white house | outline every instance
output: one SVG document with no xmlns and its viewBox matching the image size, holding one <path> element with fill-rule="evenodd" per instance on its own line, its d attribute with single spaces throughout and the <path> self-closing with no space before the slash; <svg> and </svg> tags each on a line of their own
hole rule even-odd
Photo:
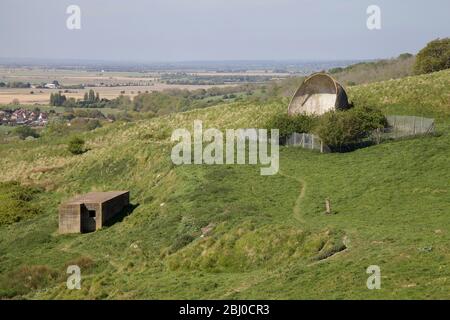
<svg viewBox="0 0 450 320">
<path fill-rule="evenodd" d="M 58 87 L 54 84 L 52 83 L 48 83 L 43 86 L 46 88 L 51 89 L 55 89 Z"/>
</svg>

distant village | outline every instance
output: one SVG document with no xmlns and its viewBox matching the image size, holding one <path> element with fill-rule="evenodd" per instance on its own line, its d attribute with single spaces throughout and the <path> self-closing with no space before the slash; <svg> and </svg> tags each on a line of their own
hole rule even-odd
<svg viewBox="0 0 450 320">
<path fill-rule="evenodd" d="M 31 110 L 20 108 L 19 109 L 11 110 L 10 109 L 0 110 L 0 125 L 8 125 L 13 126 L 17 125 L 40 126 L 45 126 L 48 122 L 49 117 L 48 113 L 35 110 Z"/>
</svg>

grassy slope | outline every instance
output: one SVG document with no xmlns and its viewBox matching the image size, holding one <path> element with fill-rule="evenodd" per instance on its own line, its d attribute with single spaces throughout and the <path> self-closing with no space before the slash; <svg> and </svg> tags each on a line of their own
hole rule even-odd
<svg viewBox="0 0 450 320">
<path fill-rule="evenodd" d="M 360 84 L 369 83 L 386 80 L 402 78 L 413 74 L 413 68 L 415 61 L 415 56 L 405 58 L 398 58 L 386 60 L 381 60 L 373 62 L 360 63 L 349 66 L 345 68 L 342 71 L 334 73 L 333 75 L 338 81 L 344 85 L 348 85 L 349 83 Z"/>
<path fill-rule="evenodd" d="M 448 215 L 450 211 L 448 158 L 450 149 L 449 124 L 450 70 L 436 74 L 351 88 L 350 98 L 383 107 L 390 114 L 400 113 L 436 116 L 443 135 L 388 143 L 345 154 L 319 154 L 295 148 L 281 148 L 281 174 L 262 178 L 256 166 L 172 166 L 169 156 L 171 148 L 166 139 L 174 127 L 191 127 L 194 119 L 201 119 L 207 127 L 232 128 L 259 126 L 268 115 L 285 110 L 283 105 L 232 104 L 130 124 L 116 124 L 85 134 L 91 151 L 81 156 L 70 156 L 66 151 L 65 139 L 26 141 L 11 145 L 0 145 L 1 180 L 16 180 L 46 188 L 39 199 L 44 211 L 41 216 L 0 228 L 0 295 L 10 297 L 21 294 L 30 298 L 448 298 L 450 257 L 448 246 L 450 235 Z M 60 201 L 78 192 L 108 189 L 130 189 L 136 210 L 122 221 L 94 234 L 57 236 L 57 206 Z M 81 264 L 83 279 L 81 291 L 70 291 L 65 288 L 65 265 Z M 374 263 L 382 269 L 382 290 L 367 291 L 365 269 Z M 327 216 L 322 213 L 325 197 L 330 197 L 336 215 Z M 217 225 L 209 236 L 201 238 L 199 229 L 211 223 Z M 196 238 L 193 242 L 183 247 L 188 236 Z"/>
</svg>

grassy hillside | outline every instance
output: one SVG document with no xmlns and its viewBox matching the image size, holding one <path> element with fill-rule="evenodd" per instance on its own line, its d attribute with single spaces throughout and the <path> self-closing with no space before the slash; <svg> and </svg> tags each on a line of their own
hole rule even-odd
<svg viewBox="0 0 450 320">
<path fill-rule="evenodd" d="M 408 54 L 404 54 L 396 58 L 384 60 L 380 60 L 369 62 L 363 62 L 350 65 L 346 67 L 340 67 L 331 69 L 327 71 L 340 83 L 345 86 L 351 87 L 357 85 L 366 84 L 390 80 L 393 79 L 399 79 L 414 75 L 413 69 L 416 57 Z M 286 79 L 282 80 L 277 83 L 272 83 L 269 87 L 269 93 L 276 93 L 289 98 L 293 95 L 303 81 L 305 77 L 291 77 Z"/>
<path fill-rule="evenodd" d="M 348 88 L 350 99 L 357 104 L 378 106 L 387 114 L 397 114 L 412 115 L 435 118 L 440 123 L 447 120 L 450 115 L 450 94 L 449 90 L 450 82 L 450 69 L 438 72 L 420 76 L 412 76 L 401 79 L 392 80 L 376 83 L 352 87 Z"/>
<path fill-rule="evenodd" d="M 337 68 L 330 71 L 339 82 L 345 85 L 350 85 L 370 83 L 392 79 L 402 78 L 413 74 L 413 68 L 415 61 L 415 56 L 406 54 L 394 59 L 382 60 L 371 62 L 364 62 L 352 65 L 345 68 Z"/>
<path fill-rule="evenodd" d="M 105 299 L 124 298 L 275 298 L 365 298 L 447 298 L 450 287 L 449 214 L 450 210 L 448 161 L 450 148 L 449 125 L 450 70 L 434 74 L 352 88 L 349 93 L 352 100 L 380 106 L 389 114 L 434 115 L 438 119 L 440 134 L 436 136 L 392 142 L 343 154 L 320 154 L 296 148 L 280 148 L 280 174 L 266 177 L 260 176 L 258 166 L 175 166 L 171 163 L 169 138 L 173 128 L 192 128 L 194 118 L 203 120 L 205 127 L 228 128 L 256 127 L 262 125 L 269 116 L 286 110 L 286 103 L 234 103 L 127 124 L 117 123 L 84 134 L 89 151 L 81 156 L 70 155 L 66 146 L 68 138 L 45 138 L 0 145 L 1 181 L 18 180 L 26 191 L 29 185 L 36 193 L 29 204 L 39 208 L 39 212 L 14 223 L 0 225 L 0 297 Z M 95 233 L 76 235 L 57 235 L 57 207 L 60 201 L 80 192 L 129 188 L 134 211 L 115 224 Z M 77 264 L 82 268 L 82 289 L 70 291 L 66 287 L 66 265 Z M 382 275 L 382 290 L 366 289 L 366 267 L 379 264 Z M 330 197 L 335 215 L 324 215 L 324 199 Z"/>
</svg>

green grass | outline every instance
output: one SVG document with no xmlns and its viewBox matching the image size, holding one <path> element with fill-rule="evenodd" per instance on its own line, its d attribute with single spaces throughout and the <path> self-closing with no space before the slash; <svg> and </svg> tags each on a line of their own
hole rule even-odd
<svg viewBox="0 0 450 320">
<path fill-rule="evenodd" d="M 405 113 L 415 115 L 419 104 L 427 117 L 436 114 L 440 135 L 392 142 L 341 154 L 321 154 L 296 148 L 280 148 L 280 174 L 273 176 L 259 176 L 259 166 L 240 165 L 224 166 L 174 166 L 170 159 L 171 143 L 167 140 L 172 130 L 179 127 L 192 128 L 194 118 L 203 120 L 205 127 L 234 128 L 262 126 L 270 115 L 287 110 L 285 104 L 235 103 L 131 123 L 116 123 L 81 135 L 90 151 L 74 157 L 67 150 L 68 138 L 44 138 L 0 145 L 0 166 L 3 170 L 0 181 L 17 180 L 26 185 L 38 186 L 41 191 L 37 200 L 42 212 L 12 224 L 0 226 L 0 296 L 8 298 L 89 299 L 145 298 L 150 299 L 224 299 L 311 299 L 352 299 L 447 298 L 450 287 L 449 218 L 450 207 L 448 162 L 450 146 L 448 110 L 441 97 L 448 97 L 450 87 L 440 86 L 450 80 L 450 71 L 432 75 L 351 88 L 350 98 L 356 101 L 366 100 L 392 114 Z M 135 210 L 120 222 L 94 233 L 77 235 L 57 235 L 57 205 L 78 192 L 129 188 Z M 82 289 L 70 291 L 65 286 L 66 266 L 79 263 L 82 270 Z M 382 275 L 381 290 L 368 290 L 366 268 L 371 265 L 380 265 Z M 406 88 L 420 83 L 423 99 L 415 100 L 415 90 Z M 330 198 L 334 215 L 325 215 L 324 200 Z M 212 225 L 212 230 L 203 237 L 201 229 Z"/>
<path fill-rule="evenodd" d="M 411 115 L 436 118 L 439 123 L 448 121 L 450 114 L 450 95 L 449 91 L 450 81 L 450 70 L 443 71 L 425 75 L 387 81 L 348 88 L 350 99 L 357 104 L 371 105 L 380 107 L 387 114 Z"/>
<path fill-rule="evenodd" d="M 12 131 L 15 128 L 12 126 L 4 125 L 0 125 L 0 135 L 5 135 Z"/>
</svg>

